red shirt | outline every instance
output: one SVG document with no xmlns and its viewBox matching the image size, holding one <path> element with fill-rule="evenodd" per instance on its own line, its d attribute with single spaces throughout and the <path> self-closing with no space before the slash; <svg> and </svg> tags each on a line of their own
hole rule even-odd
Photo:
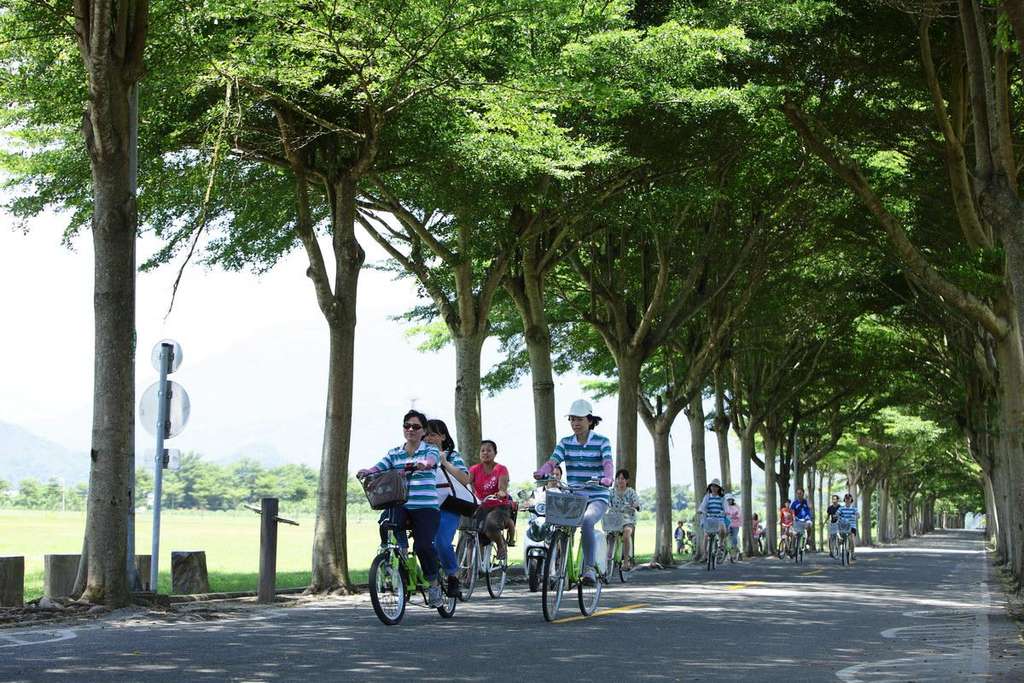
<svg viewBox="0 0 1024 683">
<path fill-rule="evenodd" d="M 480 500 L 490 495 L 497 493 L 499 489 L 499 477 L 503 476 L 509 477 L 509 471 L 503 465 L 495 463 L 490 473 L 486 473 L 482 462 L 470 467 L 469 471 L 472 476 L 474 491 Z M 482 507 L 491 507 L 510 504 L 510 499 L 506 498 L 502 500 L 494 500 L 483 502 Z"/>
<path fill-rule="evenodd" d="M 794 514 L 792 510 L 788 507 L 784 507 L 780 509 L 780 517 L 781 525 L 785 527 L 792 526 L 794 518 Z"/>
</svg>

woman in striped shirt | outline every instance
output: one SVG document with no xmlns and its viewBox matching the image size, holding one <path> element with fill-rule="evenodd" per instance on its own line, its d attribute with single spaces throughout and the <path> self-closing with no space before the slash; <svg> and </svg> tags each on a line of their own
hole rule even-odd
<svg viewBox="0 0 1024 683">
<path fill-rule="evenodd" d="M 585 400 L 577 400 L 571 406 L 568 417 L 573 434 L 559 441 L 549 459 L 534 475 L 539 479 L 549 476 L 556 465 L 564 465 L 567 482 L 570 486 L 581 486 L 594 479 L 598 480 L 603 489 L 582 489 L 576 493 L 590 498 L 581 528 L 582 544 L 585 569 L 582 578 L 584 583 L 592 584 L 596 581 L 595 564 L 595 550 L 597 542 L 596 525 L 603 517 L 609 506 L 609 494 L 607 487 L 611 487 L 614 468 L 610 440 L 592 431 L 602 419 L 593 415 L 591 404 Z"/>
<path fill-rule="evenodd" d="M 423 440 L 427 423 L 426 415 L 411 409 L 403 418 L 404 445 L 391 449 L 374 467 L 361 470 L 356 474 L 360 478 L 389 469 L 403 469 L 408 463 L 415 467 L 410 479 L 408 499 L 404 506 L 396 508 L 395 521 L 399 528 L 398 543 L 403 547 L 407 547 L 407 539 L 403 530 L 410 520 L 413 528 L 414 548 L 424 575 L 429 581 L 428 601 L 431 607 L 441 605 L 442 596 L 438 581 L 438 557 L 433 544 L 438 529 L 440 516 L 435 471 L 440 455 L 437 448 Z"/>
<path fill-rule="evenodd" d="M 468 486 L 472 483 L 467 466 L 455 448 L 454 441 L 445 423 L 438 419 L 430 419 L 427 423 L 426 435 L 424 440 L 440 450 L 440 466 L 437 470 L 436 483 L 439 506 L 451 492 L 448 476 Z M 458 561 L 453 546 L 453 539 L 459 524 L 460 516 L 456 513 L 441 508 L 439 525 L 434 540 L 434 545 L 447 578 L 447 592 L 449 596 L 459 594 Z"/>
</svg>

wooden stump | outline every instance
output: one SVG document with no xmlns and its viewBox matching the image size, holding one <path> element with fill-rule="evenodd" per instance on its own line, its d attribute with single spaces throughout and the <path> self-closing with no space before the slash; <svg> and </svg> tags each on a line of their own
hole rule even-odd
<svg viewBox="0 0 1024 683">
<path fill-rule="evenodd" d="M 173 551 L 171 555 L 172 573 L 172 594 L 197 594 L 210 592 L 206 562 L 205 551 Z"/>
<path fill-rule="evenodd" d="M 144 555 L 136 555 L 136 565 L 141 585 L 143 591 L 150 591 L 156 589 L 150 587 L 151 559 L 151 555 L 148 554 Z"/>
<path fill-rule="evenodd" d="M 24 596 L 24 557 L 16 556 L 0 557 L 0 607 L 22 607 Z"/>
<path fill-rule="evenodd" d="M 77 554 L 46 554 L 44 558 L 44 596 L 50 598 L 69 597 L 73 592 L 81 555 Z"/>
</svg>

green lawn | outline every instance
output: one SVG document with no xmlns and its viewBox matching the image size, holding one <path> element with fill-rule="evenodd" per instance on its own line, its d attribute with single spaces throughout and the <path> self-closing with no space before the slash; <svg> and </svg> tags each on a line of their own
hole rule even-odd
<svg viewBox="0 0 1024 683">
<path fill-rule="evenodd" d="M 259 518 L 251 512 L 166 511 L 161 518 L 160 593 L 170 591 L 170 551 L 175 550 L 206 550 L 211 591 L 232 591 L 255 590 L 258 578 Z M 84 530 L 84 512 L 0 510 L 0 556 L 23 555 L 26 562 L 25 599 L 30 600 L 43 594 L 43 554 L 80 552 Z M 279 587 L 300 587 L 308 584 L 314 520 L 312 515 L 296 517 L 301 526 L 280 525 L 277 568 Z M 368 568 L 379 542 L 375 517 L 349 519 L 349 562 L 354 582 L 365 582 Z M 148 554 L 150 549 L 151 514 L 140 514 L 137 518 L 137 553 Z M 654 552 L 654 522 L 640 522 L 637 553 L 641 558 Z M 519 538 L 523 537 L 524 520 L 521 516 Z M 514 551 L 511 555 L 514 562 L 522 553 Z"/>
</svg>

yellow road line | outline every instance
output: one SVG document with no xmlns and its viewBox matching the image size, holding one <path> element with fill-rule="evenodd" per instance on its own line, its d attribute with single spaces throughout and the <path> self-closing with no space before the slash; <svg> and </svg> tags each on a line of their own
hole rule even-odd
<svg viewBox="0 0 1024 683">
<path fill-rule="evenodd" d="M 747 587 L 751 586 L 760 585 L 766 583 L 762 581 L 751 581 L 742 583 L 734 584 L 726 587 L 726 590 L 740 590 Z"/>
<path fill-rule="evenodd" d="M 597 612 L 590 616 L 595 617 L 624 612 L 633 610 L 649 606 L 649 605 L 645 603 L 638 604 L 626 605 L 621 607 L 603 610 Z M 592 617 L 587 617 L 582 615 L 555 619 L 552 623 L 564 623 L 587 619 Z"/>
<path fill-rule="evenodd" d="M 824 569 L 819 569 L 807 572 L 804 572 L 800 575 L 805 576 L 810 576 L 822 573 Z"/>
</svg>

